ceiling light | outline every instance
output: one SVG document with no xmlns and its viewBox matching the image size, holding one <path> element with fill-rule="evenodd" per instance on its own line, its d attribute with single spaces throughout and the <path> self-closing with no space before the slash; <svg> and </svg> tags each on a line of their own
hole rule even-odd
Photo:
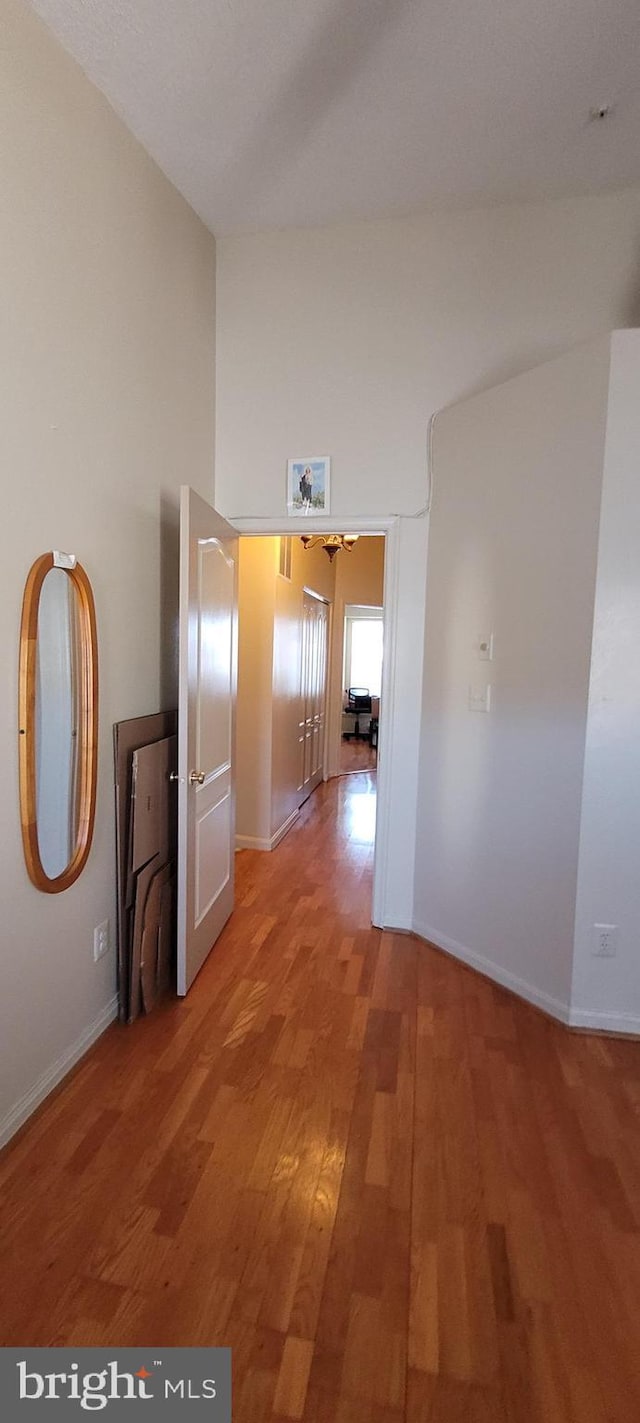
<svg viewBox="0 0 640 1423">
<path fill-rule="evenodd" d="M 301 541 L 306 550 L 317 546 L 323 547 L 331 562 L 336 553 L 342 549 L 350 552 L 360 535 L 354 534 L 318 534 L 301 536 Z"/>
</svg>

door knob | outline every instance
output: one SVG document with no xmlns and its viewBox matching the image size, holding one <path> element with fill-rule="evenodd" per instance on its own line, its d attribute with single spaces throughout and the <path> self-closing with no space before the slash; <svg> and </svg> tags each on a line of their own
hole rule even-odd
<svg viewBox="0 0 640 1423">
<path fill-rule="evenodd" d="M 179 774 L 172 770 L 169 774 L 168 778 L 170 782 L 180 782 L 185 778 L 181 778 Z"/>
<path fill-rule="evenodd" d="M 189 779 L 191 784 L 197 784 L 202 785 L 205 780 L 205 774 L 203 771 L 197 772 L 199 771 L 192 770 Z"/>
</svg>

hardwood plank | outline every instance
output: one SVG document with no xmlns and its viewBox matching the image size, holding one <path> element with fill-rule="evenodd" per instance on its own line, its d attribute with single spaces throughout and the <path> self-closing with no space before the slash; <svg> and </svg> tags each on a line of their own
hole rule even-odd
<svg viewBox="0 0 640 1423">
<path fill-rule="evenodd" d="M 271 855 L 238 854 L 237 909 L 185 1002 L 169 1001 L 128 1029 L 115 1024 L 0 1157 L 0 1340 L 6 1344 L 230 1344 L 233 1350 L 234 1423 L 541 1423 L 636 1423 L 640 1409 L 640 1043 L 571 1034 L 467 968 L 411 937 L 384 933 L 369 924 L 372 847 L 350 812 L 353 796 L 374 794 L 373 778 L 355 774 L 318 788 L 285 841 Z"/>
<path fill-rule="evenodd" d="M 276 1388 L 274 1403 L 274 1414 L 284 1418 L 303 1419 L 307 1389 L 313 1352 L 313 1342 L 290 1336 L 286 1340 Z"/>
</svg>

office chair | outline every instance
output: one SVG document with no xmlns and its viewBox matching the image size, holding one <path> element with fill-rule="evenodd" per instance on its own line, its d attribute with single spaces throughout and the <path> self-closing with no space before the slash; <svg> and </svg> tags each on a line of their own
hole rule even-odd
<svg viewBox="0 0 640 1423">
<path fill-rule="evenodd" d="M 359 711 L 371 713 L 372 708 L 370 692 L 368 688 L 358 687 L 352 687 L 348 689 L 348 707 L 349 711 L 360 712 Z"/>
</svg>

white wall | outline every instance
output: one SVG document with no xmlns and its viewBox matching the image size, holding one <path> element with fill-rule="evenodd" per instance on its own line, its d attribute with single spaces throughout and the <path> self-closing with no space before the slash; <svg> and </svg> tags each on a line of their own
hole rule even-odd
<svg viewBox="0 0 640 1423">
<path fill-rule="evenodd" d="M 108 916 L 115 930 L 114 805 L 112 754 L 112 722 L 175 704 L 178 487 L 186 479 L 210 499 L 213 493 L 215 248 L 214 241 L 74 64 L 18 0 L 4 0 L 0 54 L 0 163 L 3 191 L 0 209 L 0 255 L 4 537 L 1 568 L 0 643 L 4 673 L 0 697 L 1 861 L 0 1133 L 5 1134 L 113 1011 L 116 954 L 93 965 L 92 928 Z M 17 676 L 20 611 L 24 582 L 33 559 L 52 547 L 74 552 L 90 574 L 96 600 L 100 665 L 100 728 L 97 818 L 94 843 L 87 867 L 73 888 L 55 897 L 39 893 L 27 879 L 20 839 L 17 755 Z"/>
<path fill-rule="evenodd" d="M 228 238 L 218 243 L 217 399 L 217 502 L 228 517 L 283 519 L 286 457 L 319 453 L 332 454 L 332 511 L 337 520 L 401 514 L 397 531 L 398 559 L 391 576 L 398 579 L 399 606 L 393 653 L 397 669 L 395 706 L 386 708 L 391 722 L 386 747 L 381 740 L 379 780 L 387 776 L 391 798 L 389 827 L 394 858 L 384 898 L 385 921 L 406 928 L 412 923 L 427 533 L 424 520 L 410 518 L 426 505 L 426 435 L 430 414 L 611 328 L 640 324 L 640 190 L 582 198 L 439 214 L 331 228 Z"/>
<path fill-rule="evenodd" d="M 440 414 L 434 429 L 430 556 L 427 580 L 423 739 L 419 790 L 420 810 L 416 855 L 415 923 L 419 933 L 482 967 L 543 1005 L 566 1013 L 570 997 L 578 852 L 602 470 L 608 391 L 610 340 L 604 337 Z M 469 689 L 483 691 L 491 685 L 489 713 L 469 710 Z M 493 661 L 480 659 L 479 642 L 493 634 Z"/>
<path fill-rule="evenodd" d="M 425 504 L 425 436 L 429 415 L 612 328 L 640 324 L 640 189 L 584 198 L 481 209 L 319 229 L 277 232 L 223 239 L 218 242 L 217 494 L 225 513 L 269 518 L 284 512 L 286 456 L 331 453 L 333 515 L 411 514 Z"/>
<path fill-rule="evenodd" d="M 640 442 L 640 331 L 616 332 L 612 338 L 611 377 L 604 468 L 582 810 L 571 1021 L 582 1025 L 640 1032 Z M 592 927 L 595 922 L 618 925 L 618 945 L 615 959 L 592 956 Z"/>
</svg>

